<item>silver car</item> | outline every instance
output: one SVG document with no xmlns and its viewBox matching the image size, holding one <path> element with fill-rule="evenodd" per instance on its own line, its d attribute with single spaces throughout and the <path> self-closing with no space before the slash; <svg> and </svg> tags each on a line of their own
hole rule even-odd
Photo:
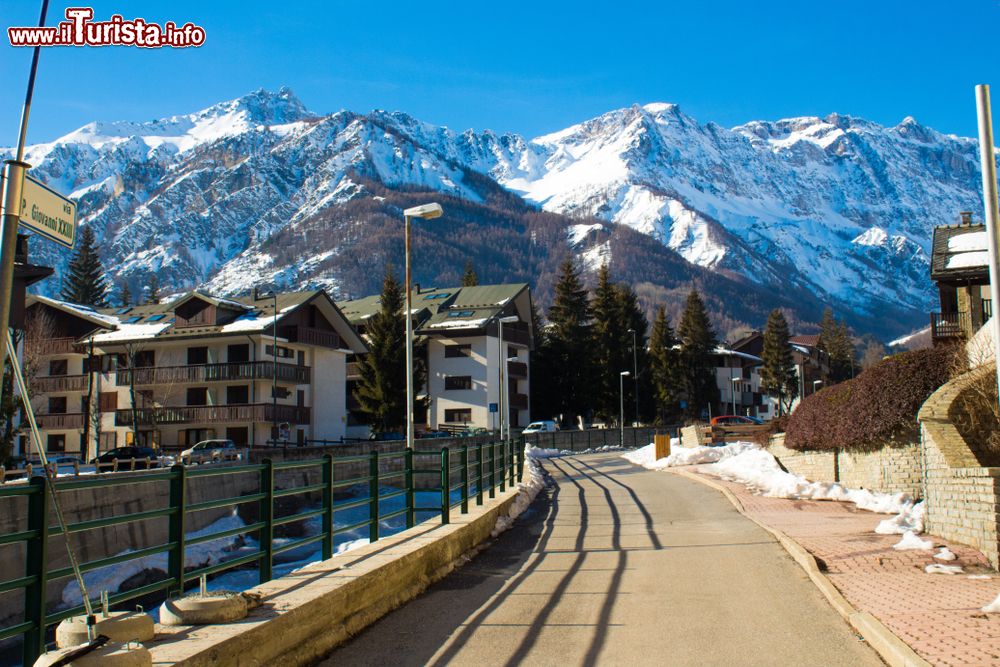
<svg viewBox="0 0 1000 667">
<path fill-rule="evenodd" d="M 180 459 L 183 464 L 188 465 L 195 463 L 199 464 L 224 461 L 238 460 L 241 454 L 240 450 L 232 440 L 224 439 L 212 439 L 199 442 L 193 446 L 181 452 Z"/>
</svg>

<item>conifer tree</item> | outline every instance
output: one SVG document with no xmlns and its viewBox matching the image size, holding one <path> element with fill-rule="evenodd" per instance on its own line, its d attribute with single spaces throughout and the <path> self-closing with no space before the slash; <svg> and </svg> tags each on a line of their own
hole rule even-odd
<svg viewBox="0 0 1000 667">
<path fill-rule="evenodd" d="M 638 302 L 637 294 L 631 286 L 625 283 L 619 283 L 616 287 L 617 306 L 621 323 L 621 340 L 619 348 L 623 354 L 619 370 L 629 370 L 634 376 L 623 384 L 626 421 L 642 421 L 644 415 L 649 415 L 651 410 L 651 385 L 648 370 L 648 355 L 646 343 L 649 324 L 643 311 Z M 638 390 L 640 400 L 635 399 Z M 633 355 L 633 343 L 635 348 Z"/>
<path fill-rule="evenodd" d="M 360 411 L 366 418 L 373 431 L 380 433 L 395 430 L 401 430 L 406 424 L 406 377 L 404 299 L 401 287 L 391 268 L 387 266 L 380 302 L 380 311 L 369 318 L 366 334 L 369 351 L 360 362 L 360 378 L 355 389 L 355 395 L 360 405 Z M 426 380 L 426 370 L 425 357 L 420 348 L 414 347 L 414 381 L 415 393 L 419 393 Z M 415 398 L 414 407 L 417 414 L 422 406 Z"/>
<path fill-rule="evenodd" d="M 677 332 L 681 347 L 679 358 L 680 383 L 684 400 L 687 405 L 684 413 L 692 417 L 697 417 L 719 398 L 712 352 L 718 345 L 702 300 L 696 289 L 692 289 L 687 299 L 686 304 Z"/>
<path fill-rule="evenodd" d="M 104 270 L 99 257 L 92 228 L 88 225 L 82 228 L 76 252 L 69 265 L 68 272 L 61 294 L 62 298 L 69 302 L 98 308 L 107 306 L 107 286 Z"/>
<path fill-rule="evenodd" d="M 850 338 L 850 334 L 845 322 L 839 322 L 834 318 L 832 310 L 828 307 L 824 311 L 820 329 L 818 346 L 824 355 L 829 369 L 824 373 L 824 381 L 827 386 L 841 382 L 851 377 L 855 352 Z"/>
<path fill-rule="evenodd" d="M 624 366 L 622 309 L 619 300 L 620 295 L 611 281 L 608 265 L 604 263 L 598 270 L 597 283 L 591 305 L 593 320 L 592 332 L 593 338 L 594 381 L 593 383 L 595 416 L 606 422 L 617 421 L 619 413 L 619 390 L 620 372 L 631 368 L 631 364 Z"/>
<path fill-rule="evenodd" d="M 146 296 L 143 304 L 157 304 L 160 298 L 159 291 L 159 281 L 156 273 L 150 274 L 146 288 Z"/>
<path fill-rule="evenodd" d="M 664 424 L 673 422 L 679 414 L 679 400 L 681 389 L 679 366 L 679 352 L 675 347 L 678 342 L 662 305 L 657 311 L 650 338 L 649 353 L 650 383 L 652 387 L 657 423 Z"/>
<path fill-rule="evenodd" d="M 552 357 L 548 332 L 535 303 L 531 302 L 531 312 L 533 335 L 533 348 L 530 352 L 530 366 L 529 370 L 531 393 L 531 404 L 532 420 L 547 420 L 558 414 L 559 408 L 555 400 L 555 390 L 553 386 L 554 370 L 550 361 Z"/>
<path fill-rule="evenodd" d="M 124 308 L 132 305 L 132 297 L 130 289 L 127 282 L 122 282 L 119 294 L 119 306 Z"/>
<path fill-rule="evenodd" d="M 467 260 L 462 280 L 462 286 L 467 287 L 478 286 L 479 282 L 478 277 L 471 260 Z"/>
<path fill-rule="evenodd" d="M 766 393 L 778 399 L 778 408 L 779 414 L 790 408 L 792 400 L 797 393 L 797 377 L 791 347 L 789 343 L 789 331 L 787 322 L 780 309 L 774 309 L 769 316 L 764 334 L 762 358 L 763 364 L 761 371 L 761 386 Z"/>
<path fill-rule="evenodd" d="M 571 256 L 567 256 L 560 267 L 560 274 L 555 290 L 555 297 L 548 315 L 550 326 L 548 330 L 548 362 L 554 370 L 552 386 L 555 404 L 565 423 L 572 423 L 575 417 L 588 414 L 592 392 L 592 362 L 590 312 L 587 293 L 580 279 L 580 274 Z"/>
</svg>

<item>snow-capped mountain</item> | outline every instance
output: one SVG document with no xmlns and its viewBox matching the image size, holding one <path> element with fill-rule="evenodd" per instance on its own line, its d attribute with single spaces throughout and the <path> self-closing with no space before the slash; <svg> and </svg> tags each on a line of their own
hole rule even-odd
<svg viewBox="0 0 1000 667">
<path fill-rule="evenodd" d="M 51 143 L 31 146 L 26 155 L 35 176 L 79 200 L 81 222 L 94 227 L 114 282 L 128 282 L 134 294 L 154 271 L 163 286 L 179 289 L 200 285 L 225 293 L 240 293 L 259 283 L 324 285 L 341 298 L 370 292 L 377 286 L 382 261 L 399 257 L 392 243 L 406 192 L 446 196 L 461 224 L 420 236 L 436 253 L 423 269 L 423 280 L 446 280 L 463 251 L 476 257 L 487 279 L 537 278 L 543 296 L 558 258 L 572 250 L 591 268 L 609 260 L 621 278 L 670 291 L 692 281 L 736 294 L 754 294 L 752 310 L 721 300 L 727 318 L 748 321 L 776 304 L 798 310 L 806 320 L 828 303 L 865 329 L 890 333 L 910 331 L 934 302 L 927 269 L 931 230 L 963 210 L 977 210 L 980 197 L 976 141 L 940 134 L 908 118 L 894 128 L 844 116 L 754 122 L 731 129 L 696 122 L 671 103 L 624 108 L 531 141 L 513 134 L 451 130 L 423 123 L 401 112 L 312 114 L 287 88 L 274 93 L 262 90 L 196 113 L 144 123 L 94 122 Z M 67 255 L 39 241 L 33 252 L 60 267 Z M 58 281 L 50 280 L 42 289 L 57 292 Z M 501 250 L 496 235 L 508 235 Z"/>
</svg>

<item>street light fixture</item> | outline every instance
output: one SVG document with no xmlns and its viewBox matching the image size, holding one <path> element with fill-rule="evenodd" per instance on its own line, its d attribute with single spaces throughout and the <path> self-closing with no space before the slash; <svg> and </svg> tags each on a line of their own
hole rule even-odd
<svg viewBox="0 0 1000 667">
<path fill-rule="evenodd" d="M 411 291 L 411 218 L 433 219 L 440 217 L 444 213 L 439 203 L 430 203 L 410 208 L 404 210 L 405 232 L 405 313 L 406 343 L 406 449 L 413 449 L 414 441 L 413 407 L 414 403 L 413 370 L 412 296 Z"/>
<path fill-rule="evenodd" d="M 273 362 L 272 369 L 272 439 L 276 447 L 278 438 L 277 414 L 277 369 L 278 365 L 277 356 L 277 321 L 278 317 L 277 294 L 273 289 L 261 293 L 260 288 L 254 288 L 253 298 L 255 302 L 261 300 L 269 298 L 273 300 L 273 306 L 274 310 L 272 324 L 272 358 Z"/>
<path fill-rule="evenodd" d="M 818 390 L 819 386 L 823 385 L 823 380 L 816 380 L 814 381 L 813 382 L 813 390 L 814 395 Z"/>
<path fill-rule="evenodd" d="M 741 377 L 731 377 L 732 387 L 732 414 L 737 416 L 736 405 L 736 398 L 737 386 L 741 381 Z"/>
<path fill-rule="evenodd" d="M 637 363 L 637 354 L 636 331 L 633 327 L 627 330 L 632 334 L 633 367 L 633 371 L 635 398 L 635 424 L 638 425 L 639 421 L 639 393 Z"/>
<path fill-rule="evenodd" d="M 632 374 L 628 371 L 622 371 L 620 374 L 620 447 L 624 448 L 624 378 Z"/>
<path fill-rule="evenodd" d="M 506 355 L 504 350 L 503 337 L 503 325 L 516 323 L 520 319 L 516 316 L 506 316 L 498 318 L 498 338 L 499 352 L 498 356 L 499 364 L 499 387 L 498 387 L 500 415 L 500 438 L 505 441 L 505 422 L 507 425 L 506 432 L 509 439 L 509 414 L 505 414 L 505 410 L 510 411 L 505 407 L 508 402 L 505 398 L 507 388 L 505 382 Z"/>
</svg>

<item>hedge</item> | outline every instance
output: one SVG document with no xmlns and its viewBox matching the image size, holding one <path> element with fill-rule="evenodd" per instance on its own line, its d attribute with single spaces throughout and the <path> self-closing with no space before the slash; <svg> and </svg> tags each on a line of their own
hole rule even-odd
<svg viewBox="0 0 1000 667">
<path fill-rule="evenodd" d="M 784 446 L 799 450 L 871 450 L 901 438 L 911 442 L 917 431 L 917 414 L 924 401 L 938 388 L 948 381 L 955 366 L 956 352 L 954 346 L 939 346 L 934 348 L 902 353 L 887 358 L 852 379 L 824 389 L 806 398 L 788 418 Z"/>
</svg>

